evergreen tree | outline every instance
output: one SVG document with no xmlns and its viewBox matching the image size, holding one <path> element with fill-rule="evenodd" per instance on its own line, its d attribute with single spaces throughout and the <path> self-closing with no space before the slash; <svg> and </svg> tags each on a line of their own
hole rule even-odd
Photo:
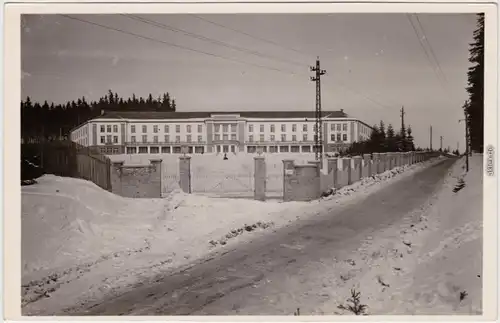
<svg viewBox="0 0 500 323">
<path fill-rule="evenodd" d="M 387 128 L 386 139 L 386 151 L 389 152 L 395 152 L 397 149 L 397 140 L 394 129 L 393 128 L 391 124 L 389 124 Z"/>
<path fill-rule="evenodd" d="M 175 99 L 172 99 L 171 108 L 170 110 L 174 112 L 176 111 L 176 103 Z"/>
<path fill-rule="evenodd" d="M 407 138 L 406 128 L 404 124 L 403 123 L 399 133 L 397 137 L 397 147 L 398 151 L 407 151 L 407 145 L 408 147 Z"/>
<path fill-rule="evenodd" d="M 483 137 L 484 121 L 483 117 L 484 113 L 484 13 L 478 14 L 477 28 L 474 32 L 474 42 L 470 46 L 469 50 L 470 54 L 469 61 L 473 64 L 468 71 L 468 84 L 467 91 L 469 94 L 469 99 L 465 106 L 465 110 L 468 117 L 468 122 L 471 148 L 476 151 L 483 152 L 484 136 Z"/>
<path fill-rule="evenodd" d="M 386 138 L 386 132 L 385 123 L 382 121 L 380 121 L 379 130 L 380 139 L 379 140 L 381 143 L 381 148 L 380 152 L 385 152 L 387 151 Z"/>
<path fill-rule="evenodd" d="M 101 110 L 112 110 L 125 111 L 129 110 L 156 111 L 172 111 L 172 106 L 175 107 L 175 102 L 170 100 L 168 93 L 164 94 L 162 101 L 162 96 L 158 96 L 158 99 L 153 99 L 152 93 L 145 99 L 141 97 L 137 98 L 134 93 L 131 97 L 125 99 L 119 96 L 110 89 L 104 96 L 95 101 L 87 102 L 84 97 L 61 104 L 48 103 L 46 100 L 41 104 L 37 102 L 33 103 L 30 97 L 21 102 L 21 137 L 24 142 L 37 142 L 46 139 L 50 140 L 59 137 L 61 133 L 65 136 L 69 130 L 82 123 L 101 114 Z M 168 102 L 169 110 L 163 110 L 163 101 Z"/>
<path fill-rule="evenodd" d="M 414 139 L 412 135 L 412 130 L 410 125 L 407 130 L 407 135 L 408 133 L 406 140 L 407 138 L 407 147 L 406 151 L 413 151 L 415 150 Z"/>
<path fill-rule="evenodd" d="M 163 94 L 162 106 L 162 110 L 169 111 L 171 111 L 171 101 L 169 93 L 164 93 L 166 94 Z"/>
</svg>

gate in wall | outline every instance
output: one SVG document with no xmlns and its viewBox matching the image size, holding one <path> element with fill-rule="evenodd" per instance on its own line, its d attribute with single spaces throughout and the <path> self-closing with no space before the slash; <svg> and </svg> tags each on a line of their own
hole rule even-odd
<svg viewBox="0 0 500 323">
<path fill-rule="evenodd" d="M 254 170 L 253 159 L 249 159 L 249 163 L 247 159 L 238 158 L 235 154 L 229 153 L 226 160 L 223 155 L 201 156 L 192 158 L 191 163 L 191 187 L 193 193 L 211 196 L 224 197 L 244 197 L 246 198 L 253 197 L 254 191 Z"/>
</svg>

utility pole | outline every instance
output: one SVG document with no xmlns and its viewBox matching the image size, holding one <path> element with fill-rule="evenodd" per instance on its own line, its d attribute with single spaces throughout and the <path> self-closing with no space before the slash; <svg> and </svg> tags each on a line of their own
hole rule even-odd
<svg viewBox="0 0 500 323">
<path fill-rule="evenodd" d="M 315 118 L 316 116 L 315 125 L 316 125 L 315 130 L 315 148 L 316 146 L 315 153 L 316 161 L 322 161 L 323 154 L 322 135 L 322 121 L 321 98 L 321 76 L 327 72 L 325 70 L 321 70 L 319 56 L 316 61 L 316 65 L 309 67 L 311 71 L 315 72 L 315 76 L 311 77 L 311 81 L 316 82 L 316 99 Z"/>
<path fill-rule="evenodd" d="M 402 146 L 403 151 L 406 151 L 407 147 L 406 132 L 404 120 L 404 114 L 405 116 L 404 107 L 403 105 L 400 111 L 401 113 L 401 129 L 400 133 Z"/>
<path fill-rule="evenodd" d="M 464 113 L 465 117 L 464 119 L 460 119 L 459 122 L 463 121 L 465 125 L 465 147 L 466 165 L 466 170 L 468 173 L 469 169 L 469 133 L 468 120 L 468 116 L 467 112 L 465 108 L 467 105 L 467 101 L 465 101 L 465 103 L 463 107 L 464 109 Z"/>
<path fill-rule="evenodd" d="M 432 143 L 433 145 L 432 130 L 432 126 L 430 126 L 430 148 L 431 152 L 433 148 Z"/>
<path fill-rule="evenodd" d="M 405 127 L 404 119 L 405 111 L 404 112 L 404 107 L 403 105 L 400 111 L 401 113 L 401 129 L 404 129 Z"/>
</svg>

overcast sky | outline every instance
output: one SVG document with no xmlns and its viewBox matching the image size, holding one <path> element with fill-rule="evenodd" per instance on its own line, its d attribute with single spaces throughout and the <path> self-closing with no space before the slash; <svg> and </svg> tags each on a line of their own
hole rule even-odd
<svg viewBox="0 0 500 323">
<path fill-rule="evenodd" d="M 464 125 L 457 122 L 463 115 L 461 107 L 467 98 L 468 45 L 472 40 L 476 17 L 469 14 L 363 14 L 249 15 L 142 15 L 138 16 L 162 24 L 161 27 L 119 15 L 71 15 L 76 18 L 142 36 L 146 39 L 57 15 L 22 16 L 22 97 L 30 96 L 34 101 L 62 103 L 84 96 L 90 100 L 99 98 L 111 89 L 124 98 L 132 95 L 147 96 L 150 92 L 155 97 L 167 91 L 176 99 L 178 111 L 304 110 L 315 110 L 315 84 L 309 80 L 309 67 L 319 55 L 322 69 L 328 71 L 322 78 L 322 110 L 343 110 L 350 115 L 370 124 L 378 123 L 381 119 L 399 129 L 401 105 L 406 109 L 405 123 L 412 126 L 417 145 L 429 147 L 429 125 L 434 125 L 434 147 L 439 147 L 439 136 L 443 136 L 444 147 L 455 149 L 458 141 L 462 151 L 464 146 Z"/>
</svg>

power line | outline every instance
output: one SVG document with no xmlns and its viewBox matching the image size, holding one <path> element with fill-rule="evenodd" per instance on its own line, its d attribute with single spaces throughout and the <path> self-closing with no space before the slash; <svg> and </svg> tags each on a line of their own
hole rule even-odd
<svg viewBox="0 0 500 323">
<path fill-rule="evenodd" d="M 308 67 L 308 65 L 297 62 L 276 57 L 277 56 L 270 55 L 256 51 L 232 45 L 228 43 L 211 38 L 198 34 L 190 32 L 174 27 L 149 19 L 134 15 L 126 14 L 121 14 L 122 16 L 159 28 L 177 33 L 181 33 L 188 36 L 201 40 L 205 41 L 228 48 L 238 51 L 273 60 L 283 62 L 294 65 L 299 65 L 303 67 Z"/>
<path fill-rule="evenodd" d="M 269 40 L 255 36 L 246 32 L 232 28 L 196 15 L 192 14 L 191 16 L 198 19 L 219 27 L 241 34 L 273 45 L 279 47 L 283 49 L 292 51 L 308 56 L 312 56 L 312 55 L 296 49 L 284 46 L 274 41 Z M 392 109 L 392 108 L 377 101 L 349 87 L 345 83 L 337 82 L 342 87 L 355 94 L 360 96 L 370 102 L 380 107 Z"/>
<path fill-rule="evenodd" d="M 432 69 L 441 85 L 443 81 L 440 78 L 440 74 L 437 72 L 431 57 L 425 46 L 413 21 L 411 18 L 411 15 L 407 13 L 406 16 L 411 25 L 419 43 Z"/>
<path fill-rule="evenodd" d="M 193 33 L 152 20 L 134 15 L 121 14 L 124 16 L 150 25 L 153 25 L 159 28 L 170 30 L 170 31 L 182 33 L 189 36 L 216 44 L 229 48 L 263 57 L 271 58 L 275 60 L 293 64 L 300 66 L 307 66 L 309 65 L 300 63 L 282 59 L 255 51 L 248 50 L 240 47 L 234 46 L 228 43 L 220 41 L 197 34 Z M 230 28 L 218 23 L 206 19 L 196 15 L 191 15 L 194 17 L 207 22 L 232 31 L 238 33 L 243 34 L 262 41 L 271 43 L 276 46 L 286 49 L 287 48 L 275 42 L 272 42 L 261 38 L 255 37 L 245 32 Z M 368 101 L 384 108 L 391 108 L 361 93 L 350 88 L 346 85 L 342 83 L 341 86 L 351 92 L 362 97 Z"/>
<path fill-rule="evenodd" d="M 286 50 L 292 51 L 306 56 L 311 57 L 312 55 L 308 53 L 289 47 L 284 46 L 280 44 L 270 40 L 255 36 L 246 32 L 229 27 L 219 23 L 214 22 L 205 18 L 192 14 L 191 16 L 198 19 L 219 27 L 238 33 L 255 39 L 264 42 L 268 43 Z"/>
<path fill-rule="evenodd" d="M 437 58 L 435 54 L 432 46 L 426 35 L 425 30 L 423 27 L 423 26 L 420 21 L 418 14 L 414 14 L 417 22 L 420 27 L 421 30 L 426 43 L 428 44 L 430 53 L 433 58 L 441 75 L 445 81 L 446 82 L 447 82 L 447 78 L 442 69 L 438 59 Z"/>
<path fill-rule="evenodd" d="M 387 109 L 392 109 L 394 108 L 387 105 L 385 105 L 370 97 L 348 86 L 344 83 L 339 81 L 337 81 L 337 84 L 343 88 L 357 95 L 374 104 L 382 108 Z M 327 80 L 324 81 L 328 82 Z"/>
<path fill-rule="evenodd" d="M 131 36 L 137 38 L 163 44 L 164 45 L 181 49 L 217 58 L 223 59 L 242 64 L 257 67 L 263 69 L 274 71 L 294 76 L 299 74 L 297 73 L 281 69 L 258 64 L 256 64 L 233 58 L 204 51 L 195 49 L 188 47 L 146 36 L 124 30 L 79 18 L 64 14 L 58 14 L 61 16 L 73 20 L 99 27 Z M 340 86 L 353 93 L 360 96 L 378 106 L 385 108 L 391 108 L 365 95 L 360 92 L 355 90 L 340 82 L 339 83 Z"/>
<path fill-rule="evenodd" d="M 286 74 L 291 75 L 296 75 L 296 73 L 280 69 L 253 63 L 248 62 L 236 59 L 199 50 L 180 45 L 173 43 L 142 35 L 120 29 L 97 23 L 67 15 L 63 14 L 58 14 L 61 16 L 70 19 L 96 26 L 106 29 L 129 35 L 141 39 L 163 44 L 168 46 L 177 48 L 210 56 L 235 62 L 260 68 L 275 71 Z"/>
</svg>

